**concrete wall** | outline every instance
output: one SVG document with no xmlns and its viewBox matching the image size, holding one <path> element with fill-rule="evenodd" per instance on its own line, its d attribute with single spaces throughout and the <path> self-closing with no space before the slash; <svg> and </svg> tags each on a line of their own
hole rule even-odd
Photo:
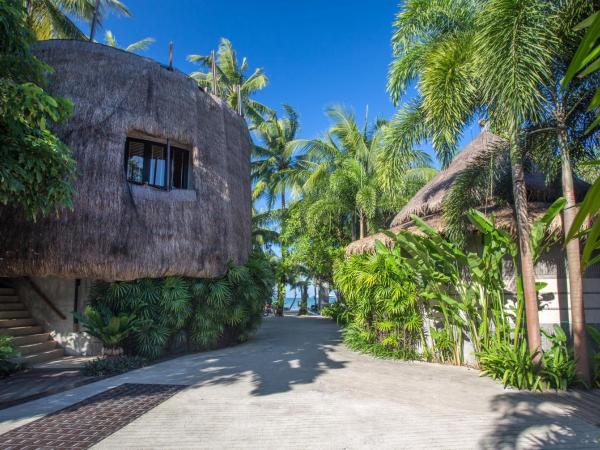
<svg viewBox="0 0 600 450">
<path fill-rule="evenodd" d="M 43 301 L 26 280 L 20 279 L 16 281 L 16 287 L 20 298 L 30 312 L 35 321 L 40 325 L 64 348 L 67 355 L 100 355 L 101 345 L 98 340 L 79 330 L 73 319 L 75 288 L 76 280 L 72 279 L 52 277 L 32 277 L 32 279 L 48 298 L 67 318 L 62 319 Z M 79 287 L 78 302 L 78 309 L 81 313 L 88 303 L 92 280 L 82 279 Z"/>
<path fill-rule="evenodd" d="M 539 317 L 541 326 L 551 329 L 554 324 L 561 324 L 568 331 L 571 323 L 569 290 L 564 251 L 560 246 L 554 246 L 543 256 L 535 267 L 536 281 L 546 283 L 545 287 L 539 292 L 541 297 Z M 584 277 L 584 300 L 586 319 L 586 323 L 600 327 L 600 264 L 587 270 Z M 507 266 L 505 272 L 508 290 L 514 291 L 514 275 L 511 267 Z"/>
</svg>

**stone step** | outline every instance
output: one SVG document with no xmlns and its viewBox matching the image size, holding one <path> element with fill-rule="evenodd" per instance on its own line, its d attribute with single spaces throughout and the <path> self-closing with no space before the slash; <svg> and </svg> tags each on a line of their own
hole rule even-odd
<svg viewBox="0 0 600 450">
<path fill-rule="evenodd" d="M 0 296 L 9 295 L 16 295 L 16 292 L 14 288 L 9 288 L 4 287 L 0 288 Z"/>
<path fill-rule="evenodd" d="M 50 341 L 51 339 L 49 333 L 37 333 L 35 334 L 29 334 L 18 336 L 14 336 L 12 342 L 13 346 L 23 346 L 43 342 Z M 28 327 L 34 329 L 40 327 Z"/>
<path fill-rule="evenodd" d="M 17 326 L 2 328 L 0 328 L 0 335 L 8 335 L 16 337 L 19 336 L 23 336 L 34 335 L 38 334 L 43 333 L 43 328 L 40 326 L 34 325 L 36 326 Z"/>
<path fill-rule="evenodd" d="M 0 295 L 0 303 L 12 303 L 17 302 L 19 301 L 19 297 L 16 295 Z"/>
<path fill-rule="evenodd" d="M 19 310 L 24 310 L 26 309 L 24 305 L 20 302 L 4 302 L 0 303 L 0 311 Z"/>
<path fill-rule="evenodd" d="M 17 351 L 23 356 L 34 354 L 38 354 L 46 352 L 57 348 L 57 344 L 52 340 L 49 340 L 41 342 L 24 345 L 15 345 Z"/>
<path fill-rule="evenodd" d="M 48 361 L 58 359 L 64 356 L 64 350 L 61 348 L 57 348 L 43 352 L 26 355 L 18 359 L 18 361 L 26 366 Z"/>
<path fill-rule="evenodd" d="M 29 312 L 27 310 L 21 309 L 23 310 L 17 310 L 1 311 L 0 309 L 0 319 L 12 319 L 29 318 L 30 316 Z"/>
<path fill-rule="evenodd" d="M 0 328 L 10 328 L 28 326 L 32 326 L 36 325 L 36 324 L 33 319 L 29 318 L 20 318 L 16 319 L 0 319 Z"/>
</svg>

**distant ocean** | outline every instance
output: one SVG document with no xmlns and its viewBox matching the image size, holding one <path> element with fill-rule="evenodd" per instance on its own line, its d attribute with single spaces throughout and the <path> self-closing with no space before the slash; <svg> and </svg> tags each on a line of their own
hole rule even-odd
<svg viewBox="0 0 600 450">
<path fill-rule="evenodd" d="M 297 298 L 291 297 L 286 297 L 285 304 L 285 308 L 291 311 L 298 311 L 301 298 L 299 295 Z M 308 308 L 310 309 L 312 305 L 318 304 L 318 300 L 315 304 L 315 296 L 309 296 L 308 301 Z M 329 303 L 334 303 L 336 298 L 332 295 L 329 299 Z"/>
</svg>

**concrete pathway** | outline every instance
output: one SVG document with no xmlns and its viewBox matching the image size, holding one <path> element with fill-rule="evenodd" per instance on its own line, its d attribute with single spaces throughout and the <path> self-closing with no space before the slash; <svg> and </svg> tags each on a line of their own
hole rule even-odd
<svg viewBox="0 0 600 450">
<path fill-rule="evenodd" d="M 600 429 L 582 418 L 578 410 L 566 397 L 553 394 L 536 395 L 506 390 L 492 380 L 479 377 L 477 371 L 441 365 L 380 360 L 349 351 L 341 344 L 339 329 L 331 322 L 321 318 L 268 318 L 257 336 L 246 344 L 222 350 L 186 356 L 15 407 L 0 411 L 0 434 L 41 416 L 123 383 L 184 384 L 188 387 L 98 444 L 98 449 L 155 448 L 333 449 L 470 448 L 600 448 Z"/>
</svg>

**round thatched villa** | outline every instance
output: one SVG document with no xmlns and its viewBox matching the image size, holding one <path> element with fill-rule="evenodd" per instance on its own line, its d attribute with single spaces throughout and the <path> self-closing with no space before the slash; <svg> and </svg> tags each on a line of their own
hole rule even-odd
<svg viewBox="0 0 600 450">
<path fill-rule="evenodd" d="M 411 219 L 413 214 L 421 218 L 437 231 L 442 232 L 446 229 L 442 211 L 443 202 L 458 174 L 465 169 L 476 158 L 500 142 L 500 138 L 491 133 L 484 131 L 465 147 L 445 170 L 440 171 L 431 181 L 421 188 L 392 221 L 390 231 L 394 233 L 404 230 L 420 232 Z M 547 283 L 540 293 L 540 325 L 549 330 L 555 324 L 561 324 L 567 331 L 570 326 L 570 301 L 564 249 L 561 242 L 551 247 L 545 255 L 541 256 L 535 268 L 537 281 Z M 544 214 L 552 202 L 562 195 L 560 185 L 546 185 L 544 178 L 540 173 L 528 173 L 526 179 L 529 201 L 529 217 L 531 221 Z M 584 297 L 586 322 L 600 328 L 600 264 L 588 269 L 584 275 Z M 390 246 L 392 240 L 383 233 L 378 233 L 350 243 L 346 250 L 346 255 L 374 252 L 377 240 Z M 513 211 L 510 206 L 480 208 L 487 214 L 494 214 L 496 224 L 516 236 L 516 226 Z M 508 293 L 514 293 L 514 275 L 511 265 L 506 264 L 503 275 Z M 583 197 L 588 187 L 585 183 L 578 181 L 575 186 L 579 202 Z M 559 215 L 551 225 L 555 232 L 562 233 L 562 222 Z M 471 244 L 476 248 L 482 245 L 475 232 Z M 469 357 L 470 347 L 465 349 L 465 356 Z"/>
<path fill-rule="evenodd" d="M 228 260 L 240 265 L 245 262 L 251 248 L 251 229 L 250 136 L 244 119 L 216 97 L 204 91 L 189 77 L 147 58 L 96 43 L 67 40 L 54 40 L 37 43 L 34 53 L 55 70 L 50 76 L 49 92 L 73 101 L 74 114 L 56 129 L 57 134 L 70 148 L 77 163 L 76 193 L 72 210 L 66 209 L 34 223 L 27 221 L 18 211 L 0 207 L 0 277 L 4 277 L 4 302 L 14 304 L 21 301 L 26 307 L 15 318 L 4 312 L 0 317 L 0 331 L 10 329 L 24 336 L 51 332 L 57 341 L 70 352 L 84 353 L 90 350 L 77 332 L 71 312 L 82 309 L 91 282 L 96 279 L 119 280 L 176 275 L 194 277 L 219 277 L 225 273 Z M 44 340 L 37 350 L 56 350 Z M 39 344 L 32 337 L 21 341 L 33 344 Z"/>
</svg>

